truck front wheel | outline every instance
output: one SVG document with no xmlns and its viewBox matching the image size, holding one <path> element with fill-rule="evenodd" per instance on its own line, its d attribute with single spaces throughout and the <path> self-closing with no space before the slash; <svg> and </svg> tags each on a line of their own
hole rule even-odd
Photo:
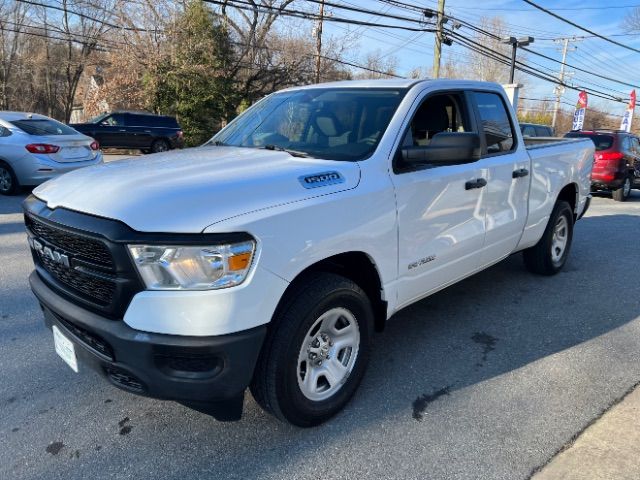
<svg viewBox="0 0 640 480">
<path fill-rule="evenodd" d="M 285 299 L 275 316 L 258 361 L 251 386 L 252 395 L 263 408 L 280 419 L 301 427 L 315 426 L 327 420 L 343 408 L 353 395 L 364 375 L 368 360 L 374 315 L 369 299 L 363 290 L 351 280 L 331 273 L 317 273 L 294 286 Z"/>
<path fill-rule="evenodd" d="M 573 235 L 574 219 L 572 210 L 569 204 L 565 201 L 558 201 L 555 205 L 546 228 L 540 241 L 534 246 L 523 251 L 523 256 L 525 265 L 529 271 L 543 275 L 553 275 L 559 272 L 566 262 L 570 249 Z"/>
</svg>

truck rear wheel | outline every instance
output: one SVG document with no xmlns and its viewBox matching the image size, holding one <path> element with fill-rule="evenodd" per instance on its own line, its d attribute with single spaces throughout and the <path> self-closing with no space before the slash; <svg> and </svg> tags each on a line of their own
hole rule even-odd
<svg viewBox="0 0 640 480">
<path fill-rule="evenodd" d="M 569 204 L 565 201 L 558 201 L 555 205 L 544 233 L 542 237 L 536 245 L 523 251 L 523 256 L 525 265 L 529 271 L 543 275 L 553 275 L 559 272 L 566 262 L 570 249 L 572 240 L 574 221 L 573 213 Z"/>
<path fill-rule="evenodd" d="M 364 375 L 368 361 L 374 316 L 370 302 L 364 291 L 349 279 L 331 273 L 319 273 L 301 282 L 290 292 L 275 316 L 258 361 L 251 386 L 251 392 L 258 403 L 267 411 L 280 419 L 301 427 L 311 427 L 326 421 L 343 408 L 353 395 Z"/>
</svg>

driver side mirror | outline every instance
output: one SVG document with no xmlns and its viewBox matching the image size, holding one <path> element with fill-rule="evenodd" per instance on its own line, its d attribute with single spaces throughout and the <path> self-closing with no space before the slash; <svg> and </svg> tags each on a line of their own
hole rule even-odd
<svg viewBox="0 0 640 480">
<path fill-rule="evenodd" d="M 431 140 L 428 146 L 410 146 L 401 148 L 402 162 L 403 167 L 408 168 L 426 165 L 438 166 L 439 165 L 452 165 L 457 164 L 472 163 L 480 159 L 481 153 L 481 144 L 479 134 L 472 132 L 442 132 L 435 135 Z"/>
</svg>

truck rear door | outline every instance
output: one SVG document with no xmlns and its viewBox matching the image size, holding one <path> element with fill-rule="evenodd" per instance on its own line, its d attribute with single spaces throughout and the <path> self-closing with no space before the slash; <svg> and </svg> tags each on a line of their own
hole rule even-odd
<svg viewBox="0 0 640 480">
<path fill-rule="evenodd" d="M 483 153 L 482 159 L 477 163 L 482 172 L 481 176 L 486 179 L 487 185 L 483 192 L 482 209 L 485 219 L 485 228 L 486 234 L 483 250 L 480 259 L 481 267 L 498 261 L 513 252 L 520 240 L 527 218 L 531 168 L 531 161 L 524 144 L 516 132 L 517 126 L 511 116 L 504 96 L 494 91 L 475 91 L 472 96 L 481 138 Z"/>
<path fill-rule="evenodd" d="M 394 167 L 391 176 L 395 188 L 399 229 L 399 268 L 398 305 L 402 306 L 473 272 L 478 268 L 480 251 L 484 243 L 485 218 L 481 210 L 483 192 L 482 183 L 476 185 L 482 173 L 478 162 L 441 165 L 402 167 L 402 147 L 428 147 L 431 140 L 438 132 L 475 132 L 474 118 L 467 95 L 460 91 L 432 93 L 419 98 L 410 120 L 401 135 L 401 141 L 394 160 Z"/>
</svg>

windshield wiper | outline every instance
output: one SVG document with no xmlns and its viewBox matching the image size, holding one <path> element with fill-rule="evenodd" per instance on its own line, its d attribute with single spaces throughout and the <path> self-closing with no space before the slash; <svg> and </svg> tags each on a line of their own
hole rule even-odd
<svg viewBox="0 0 640 480">
<path fill-rule="evenodd" d="M 285 152 L 291 155 L 291 156 L 305 158 L 315 158 L 305 152 L 295 150 L 287 149 L 283 147 L 272 144 L 268 144 L 263 147 L 263 148 L 268 150 L 279 151 Z"/>
</svg>

